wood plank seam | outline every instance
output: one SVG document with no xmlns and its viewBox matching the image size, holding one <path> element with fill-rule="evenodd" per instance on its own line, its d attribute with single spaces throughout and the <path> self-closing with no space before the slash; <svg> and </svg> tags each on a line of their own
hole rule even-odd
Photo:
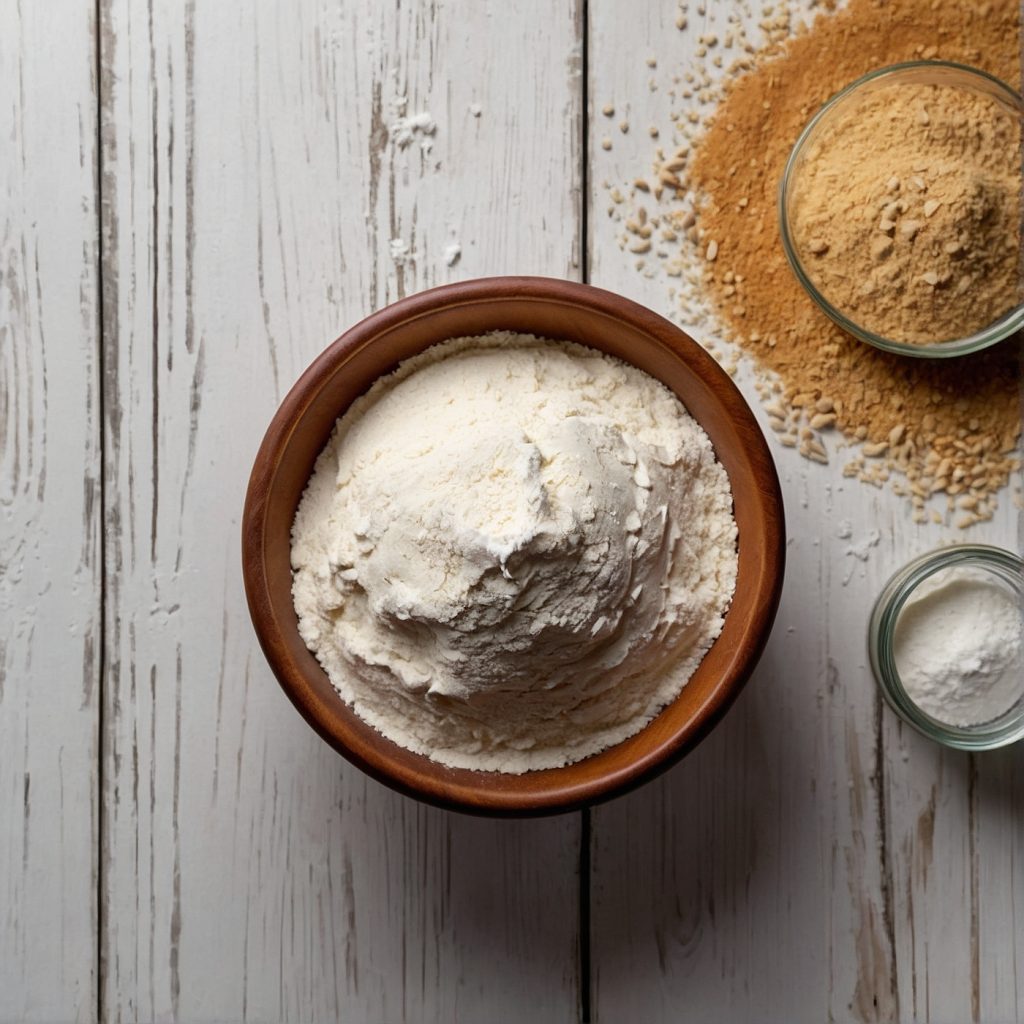
<svg viewBox="0 0 1024 1024">
<path fill-rule="evenodd" d="M 95 899 L 96 903 L 95 944 L 96 983 L 95 992 L 95 1010 L 97 1023 L 104 1021 L 105 1005 L 104 937 L 105 921 L 105 873 L 104 838 L 106 820 L 104 788 L 105 740 L 105 683 L 107 660 L 106 614 L 107 610 L 107 554 L 106 531 L 107 514 L 106 429 L 106 331 L 105 286 L 104 177 L 102 117 L 105 79 L 103 61 L 103 0 L 95 0 L 92 13 L 93 27 L 95 98 L 95 128 L 96 260 L 97 287 L 99 298 L 97 305 L 97 359 L 100 386 L 98 390 L 100 527 L 99 544 L 100 603 L 98 624 L 97 703 L 97 810 Z"/>
<path fill-rule="evenodd" d="M 577 10 L 578 34 L 581 50 L 581 80 L 580 181 L 580 272 L 583 283 L 589 283 L 590 275 L 589 223 L 590 200 L 589 145 L 590 123 L 589 0 L 580 0 Z M 593 882 L 591 857 L 592 823 L 590 808 L 585 808 L 580 812 L 579 889 L 579 1013 L 581 1024 L 590 1024 L 592 1017 L 592 976 L 591 907 Z"/>
</svg>

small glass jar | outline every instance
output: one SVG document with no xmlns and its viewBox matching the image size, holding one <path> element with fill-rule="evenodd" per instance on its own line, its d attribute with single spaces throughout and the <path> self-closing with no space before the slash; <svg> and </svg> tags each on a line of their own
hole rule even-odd
<svg viewBox="0 0 1024 1024">
<path fill-rule="evenodd" d="M 1024 696 L 1020 698 L 998 718 L 976 725 L 956 725 L 936 719 L 927 713 L 911 698 L 900 679 L 894 652 L 894 642 L 897 624 L 907 602 L 922 583 L 939 571 L 953 567 L 963 567 L 987 573 L 1012 592 L 1024 604 L 1024 560 L 1006 550 L 986 545 L 962 544 L 940 549 L 916 558 L 896 573 L 884 587 L 875 604 L 868 627 L 868 645 L 870 662 L 877 681 L 888 704 L 900 718 L 926 736 L 949 747 L 970 751 L 988 750 L 1004 746 L 1024 737 Z"/>
<path fill-rule="evenodd" d="M 979 69 L 951 62 L 930 60 L 897 64 L 874 70 L 846 87 L 826 102 L 806 126 L 794 145 L 779 183 L 778 212 L 781 239 L 785 255 L 795 275 L 814 302 L 841 328 L 863 341 L 883 350 L 916 358 L 949 358 L 984 349 L 1014 334 L 1024 326 L 1024 303 L 1019 302 L 996 320 L 966 337 L 916 344 L 885 337 L 859 324 L 825 297 L 801 260 L 794 235 L 792 208 L 803 184 L 802 175 L 806 155 L 820 138 L 845 116 L 853 105 L 876 90 L 897 85 L 935 85 L 950 86 L 982 94 L 994 100 L 1024 127 L 1024 98 L 1007 84 Z"/>
</svg>

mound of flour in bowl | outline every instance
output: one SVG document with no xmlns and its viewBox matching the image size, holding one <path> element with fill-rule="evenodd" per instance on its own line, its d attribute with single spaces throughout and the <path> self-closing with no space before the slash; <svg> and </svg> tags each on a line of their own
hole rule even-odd
<svg viewBox="0 0 1024 1024">
<path fill-rule="evenodd" d="M 634 367 L 579 345 L 506 332 L 438 344 L 379 381 L 345 413 L 318 459 L 292 528 L 293 595 L 301 633 L 344 700 L 366 721 L 395 743 L 453 767 L 518 773 L 576 762 L 636 733 L 679 693 L 720 631 L 737 579 L 737 535 L 728 480 L 705 433 L 669 389 Z"/>
</svg>

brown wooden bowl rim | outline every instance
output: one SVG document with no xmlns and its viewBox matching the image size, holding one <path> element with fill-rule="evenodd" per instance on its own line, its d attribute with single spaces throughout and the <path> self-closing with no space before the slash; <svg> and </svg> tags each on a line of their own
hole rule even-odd
<svg viewBox="0 0 1024 1024">
<path fill-rule="evenodd" d="M 785 563 L 784 509 L 778 478 L 768 446 L 745 399 L 728 374 L 680 328 L 638 303 L 594 286 L 552 278 L 525 276 L 507 276 L 474 279 L 435 287 L 390 304 L 349 328 L 314 360 L 286 395 L 271 421 L 255 459 L 247 491 L 242 520 L 242 571 L 250 615 L 264 654 L 285 693 L 314 730 L 339 753 L 368 774 L 399 792 L 444 808 L 477 814 L 519 816 L 562 813 L 620 795 L 667 769 L 701 741 L 725 713 L 753 671 L 767 641 L 779 603 Z M 410 755 L 378 732 L 371 743 L 354 734 L 347 724 L 356 714 L 335 692 L 337 706 L 328 706 L 317 694 L 301 668 L 288 656 L 283 638 L 285 631 L 272 598 L 266 555 L 268 498 L 290 438 L 337 366 L 380 336 L 402 325 L 449 308 L 525 299 L 569 307 L 584 307 L 649 336 L 678 361 L 682 361 L 715 397 L 746 436 L 743 456 L 757 480 L 762 512 L 761 560 L 755 581 L 759 597 L 737 644 L 745 653 L 733 657 L 695 714 L 683 725 L 628 764 L 574 781 L 560 781 L 579 773 L 580 765 L 594 766 L 615 747 L 565 767 L 530 772 L 525 776 L 447 768 L 421 755 L 411 754 L 423 769 L 412 773 L 392 759 L 395 750 L 407 761 Z M 473 777 L 493 779 L 497 775 L 508 779 L 508 789 L 485 789 L 473 784 Z M 551 779 L 543 788 L 517 793 L 517 779 Z"/>
</svg>

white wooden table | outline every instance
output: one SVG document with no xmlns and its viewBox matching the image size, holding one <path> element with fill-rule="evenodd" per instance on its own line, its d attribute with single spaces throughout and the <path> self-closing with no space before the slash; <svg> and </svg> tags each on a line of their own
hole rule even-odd
<svg viewBox="0 0 1024 1024">
<path fill-rule="evenodd" d="M 655 783 L 591 812 L 535 821 L 484 821 L 423 807 L 370 781 L 321 743 L 291 708 L 263 662 L 244 609 L 237 528 L 249 466 L 273 409 L 304 366 L 345 327 L 389 301 L 444 280 L 525 272 L 593 281 L 668 313 L 665 280 L 643 278 L 618 246 L 601 181 L 630 181 L 649 161 L 648 124 L 666 124 L 666 97 L 647 83 L 681 62 L 705 28 L 694 4 L 686 32 L 676 30 L 673 0 L 434 0 L 267 0 L 5 0 L 0 19 L 0 1020 L 453 1022 L 1014 1021 L 1024 1020 L 1024 754 L 1018 749 L 975 757 L 942 751 L 901 726 L 881 704 L 867 668 L 864 638 L 869 605 L 885 577 L 909 556 L 963 535 L 938 526 L 912 526 L 904 503 L 775 446 L 791 534 L 786 588 L 772 641 L 756 675 L 728 718 L 697 752 Z M 403 96 L 406 115 L 430 110 L 438 128 L 401 149 L 388 135 Z M 1005 494 L 998 518 L 966 536 L 1015 548 L 1019 515 Z M 604 151 L 601 106 L 611 101 L 634 128 Z M 390 240 L 403 239 L 413 257 L 395 262 Z M 456 239 L 462 256 L 449 267 L 444 247 Z"/>
</svg>

